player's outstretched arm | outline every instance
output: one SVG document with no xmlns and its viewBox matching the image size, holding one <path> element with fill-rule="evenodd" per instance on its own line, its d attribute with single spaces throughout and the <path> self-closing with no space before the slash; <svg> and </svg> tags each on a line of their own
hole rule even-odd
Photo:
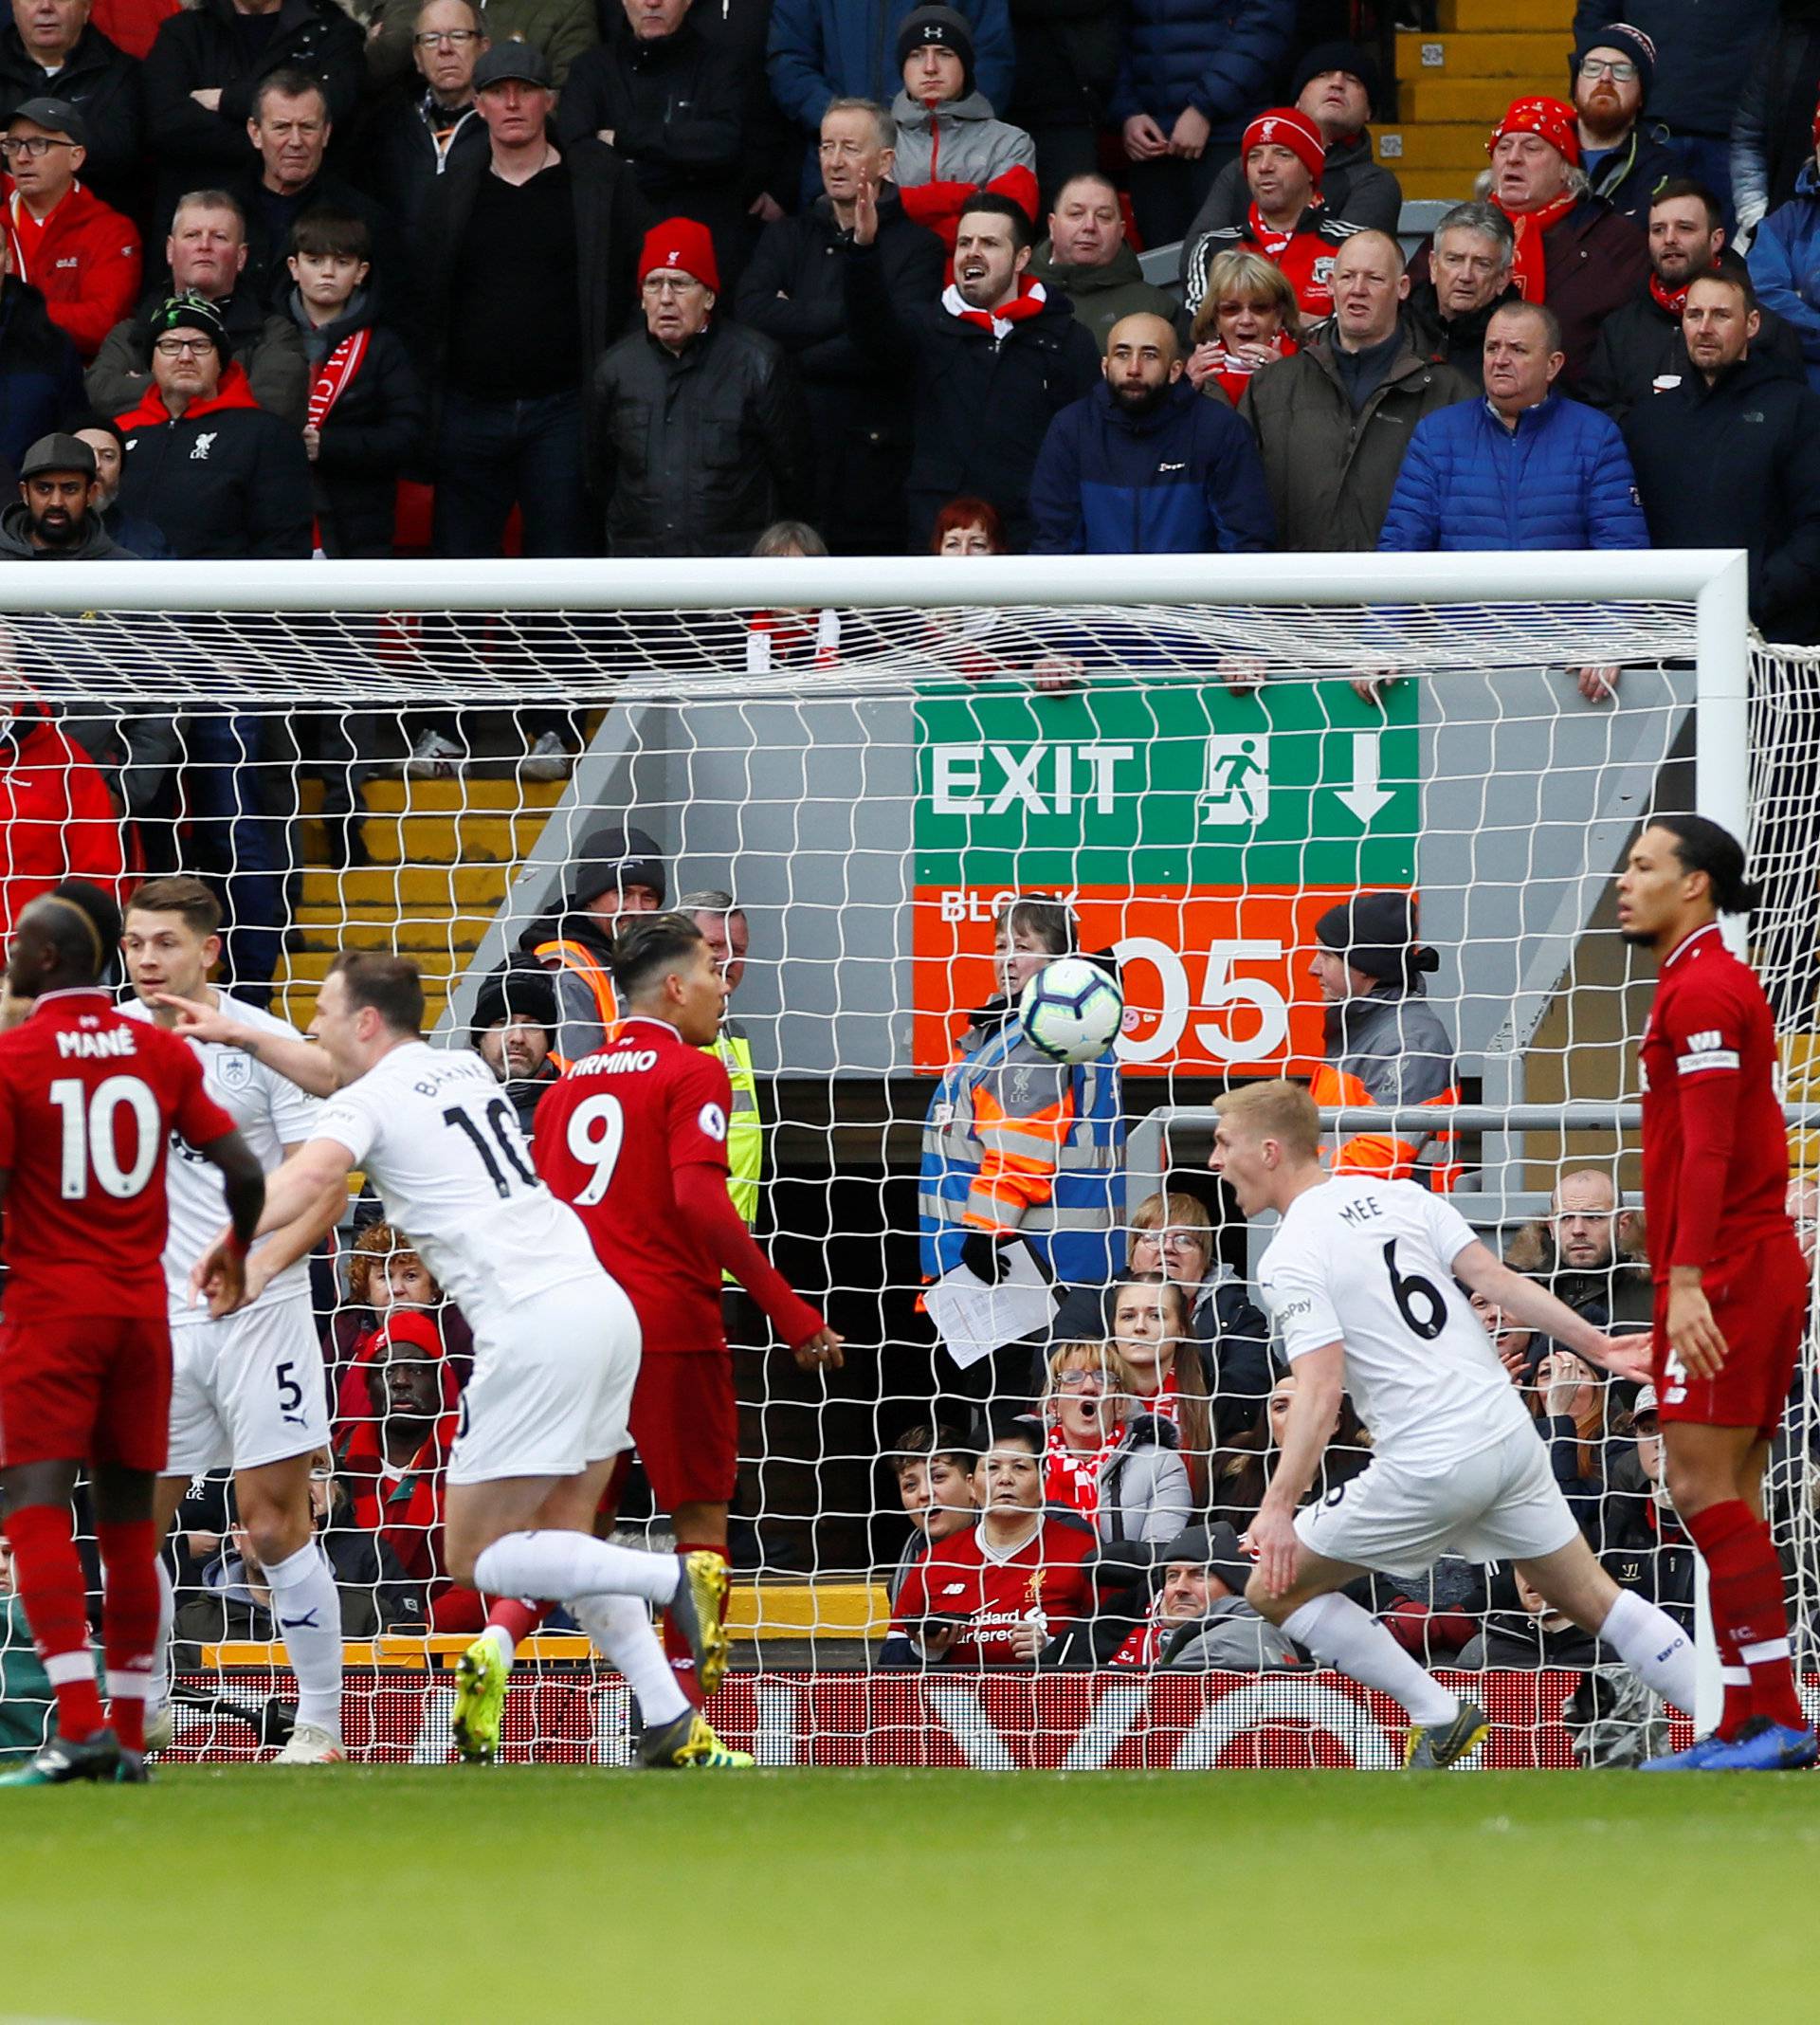
<svg viewBox="0 0 1820 2025">
<path fill-rule="evenodd" d="M 1297 1382 L 1283 1434 L 1281 1457 L 1248 1535 L 1268 1594 L 1284 1595 L 1294 1583 L 1300 1542 L 1294 1529 L 1294 1515 L 1315 1477 L 1338 1422 L 1343 1386 L 1343 1344 L 1338 1341 L 1296 1357 L 1291 1367 Z"/>
<path fill-rule="evenodd" d="M 1450 1268 L 1455 1276 L 1514 1319 L 1539 1330 L 1587 1360 L 1631 1382 L 1644 1382 L 1650 1377 L 1650 1355 L 1646 1338 L 1614 1340 L 1595 1327 L 1543 1286 L 1504 1266 L 1483 1242 L 1475 1240 L 1454 1258 Z"/>
<path fill-rule="evenodd" d="M 722 1271 L 730 1272 L 756 1302 L 803 1369 L 842 1368 L 844 1339 L 828 1327 L 820 1313 L 799 1298 L 760 1250 L 731 1202 L 724 1169 L 702 1160 L 675 1170 L 674 1186 L 679 1211 L 691 1231 Z"/>
<path fill-rule="evenodd" d="M 264 1209 L 243 1242 L 235 1231 L 225 1232 L 191 1269 L 191 1292 L 208 1297 L 211 1316 L 219 1318 L 243 1306 L 248 1297 L 243 1269 L 245 1251 L 252 1238 L 292 1229 L 306 1251 L 333 1228 L 346 1205 L 346 1180 L 354 1161 L 348 1148 L 333 1139 L 324 1138 L 308 1140 L 267 1179 L 261 1175 Z"/>
<path fill-rule="evenodd" d="M 316 1097 L 329 1097 L 338 1087 L 334 1068 L 325 1051 L 303 1038 L 278 1035 L 238 1021 L 199 1001 L 182 998 L 171 994 L 149 994 L 150 1002 L 171 1008 L 178 1014 L 173 1030 L 178 1035 L 239 1049 Z"/>
</svg>

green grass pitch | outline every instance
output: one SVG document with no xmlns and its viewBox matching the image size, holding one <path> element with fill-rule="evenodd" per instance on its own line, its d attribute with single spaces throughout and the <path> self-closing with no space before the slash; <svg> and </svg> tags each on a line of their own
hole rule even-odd
<svg viewBox="0 0 1820 2025">
<path fill-rule="evenodd" d="M 563 2020 L 759 2021 L 1164 2020 L 1582 2021 L 1820 2018 L 1820 1784 L 1801 1776 L 1690 1779 L 1561 1773 L 1478 1775 L 781 1773 L 660 1776 L 545 1768 L 167 1771 L 154 1787 L 9 1793 L 0 1815 L 0 2024 L 346 2025 Z"/>
</svg>

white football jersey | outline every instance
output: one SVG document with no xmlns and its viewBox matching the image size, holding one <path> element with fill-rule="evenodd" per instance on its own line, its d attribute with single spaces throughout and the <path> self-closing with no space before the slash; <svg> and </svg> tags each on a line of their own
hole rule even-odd
<svg viewBox="0 0 1820 2025">
<path fill-rule="evenodd" d="M 281 1164 L 285 1146 L 302 1143 L 316 1135 L 319 1102 L 239 1048 L 190 1039 L 190 1046 L 201 1062 L 207 1093 L 228 1111 L 264 1170 L 269 1175 Z M 171 1220 L 164 1256 L 172 1322 L 205 1320 L 207 1307 L 192 1303 L 188 1285 L 191 1268 L 218 1237 L 228 1218 L 218 1170 L 173 1135 L 166 1171 Z M 242 1024 L 292 1040 L 300 1039 L 296 1030 L 271 1013 L 221 993 L 220 1009 Z M 265 1307 L 308 1291 L 309 1272 L 307 1256 L 275 1276 L 254 1304 Z M 118 1007 L 123 1015 L 151 1022 L 154 1010 L 136 998 Z"/>
<path fill-rule="evenodd" d="M 418 1040 L 394 1049 L 373 1068 L 323 1103 L 315 1134 L 344 1145 L 378 1193 L 390 1221 L 406 1235 L 473 1327 L 477 1337 L 502 1338 L 513 1307 L 548 1288 L 604 1272 L 579 1215 L 553 1195 L 538 1177 L 514 1107 L 488 1066 L 472 1050 L 435 1049 Z"/>
<path fill-rule="evenodd" d="M 1447 1200 L 1413 1183 L 1340 1175 L 1308 1190 L 1292 1203 L 1265 1254 L 1259 1274 L 1259 1289 L 1290 1360 L 1338 1341 L 1344 1344 L 1345 1387 L 1373 1440 L 1374 1453 L 1412 1475 L 1439 1475 L 1463 1458 L 1505 1439 L 1514 1427 L 1534 1426 L 1478 1318 L 1452 1277 L 1451 1264 L 1477 1235 Z"/>
</svg>

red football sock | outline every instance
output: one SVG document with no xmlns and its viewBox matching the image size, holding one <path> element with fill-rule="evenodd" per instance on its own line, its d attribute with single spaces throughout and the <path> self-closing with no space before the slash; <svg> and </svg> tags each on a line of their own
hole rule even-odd
<svg viewBox="0 0 1820 2025">
<path fill-rule="evenodd" d="M 501 1628 L 511 1638 L 515 1648 L 522 1644 L 545 1620 L 555 1606 L 550 1602 L 519 1598 L 500 1598 L 495 1600 L 488 1611 L 486 1622 L 488 1628 Z"/>
<path fill-rule="evenodd" d="M 1754 1713 L 1750 1672 L 1739 1656 L 1737 1645 L 1728 1629 L 1715 1621 L 1714 1629 L 1723 1691 L 1723 1706 L 1715 1734 L 1726 1741 L 1734 1740 L 1741 1726 Z"/>
<path fill-rule="evenodd" d="M 97 1532 L 104 1571 L 103 1643 L 109 1700 L 109 1719 L 124 1750 L 143 1751 L 146 1702 L 154 1678 L 160 1605 L 155 1565 L 156 1543 L 151 1520 L 122 1523 L 98 1522 Z"/>
<path fill-rule="evenodd" d="M 703 1707 L 703 1699 L 697 1677 L 692 1651 L 666 1610 L 664 1615 L 663 1629 L 664 1652 L 679 1684 L 693 1706 Z M 710 1553 L 729 1565 L 725 1548 L 719 1544 L 701 1542 L 678 1542 L 676 1552 L 681 1556 L 695 1552 Z"/>
<path fill-rule="evenodd" d="M 1751 1714 L 1797 1730 L 1808 1726 L 1793 1682 L 1780 1565 L 1767 1528 L 1741 1500 L 1730 1500 L 1709 1507 L 1685 1523 L 1708 1567 L 1711 1609 L 1716 1628 L 1722 1627 L 1750 1675 Z"/>
<path fill-rule="evenodd" d="M 16 1586 L 41 1660 L 56 1693 L 60 1734 L 73 1741 L 85 1741 L 106 1725 L 95 1680 L 85 1618 L 83 1577 L 67 1505 L 32 1505 L 13 1511 L 4 1523 L 13 1550 Z"/>
</svg>

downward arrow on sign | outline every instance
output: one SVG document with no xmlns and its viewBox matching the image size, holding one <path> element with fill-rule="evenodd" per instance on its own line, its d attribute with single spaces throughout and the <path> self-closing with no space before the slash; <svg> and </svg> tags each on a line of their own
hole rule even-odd
<svg viewBox="0 0 1820 2025">
<path fill-rule="evenodd" d="M 1374 732 L 1356 732 L 1352 735 L 1352 783 L 1350 788 L 1335 790 L 1338 798 L 1362 825 L 1368 827 L 1374 816 L 1391 801 L 1392 794 L 1379 787 L 1379 735 Z"/>
</svg>

